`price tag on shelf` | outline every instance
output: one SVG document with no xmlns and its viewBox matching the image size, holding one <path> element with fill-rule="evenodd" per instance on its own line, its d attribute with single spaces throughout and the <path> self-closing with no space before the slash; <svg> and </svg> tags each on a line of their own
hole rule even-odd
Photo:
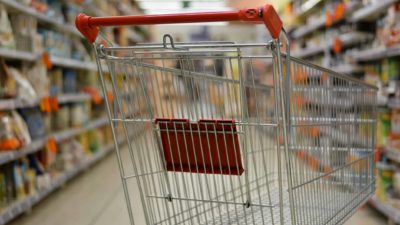
<svg viewBox="0 0 400 225">
<path fill-rule="evenodd" d="M 325 21 L 325 26 L 328 27 L 332 26 L 333 22 L 333 16 L 331 12 L 329 11 L 326 12 Z"/>
<path fill-rule="evenodd" d="M 332 49 L 335 54 L 339 54 L 341 52 L 342 48 L 342 43 L 340 39 L 341 38 L 335 38 L 332 45 Z"/>
<path fill-rule="evenodd" d="M 42 56 L 42 60 L 48 70 L 52 69 L 53 65 L 52 60 L 51 62 L 50 55 L 47 53 L 49 52 L 44 52 Z"/>
<path fill-rule="evenodd" d="M 59 110 L 59 107 L 58 98 L 53 96 L 48 98 L 50 99 L 49 100 L 52 112 L 55 112 Z"/>
<path fill-rule="evenodd" d="M 46 145 L 46 149 L 53 153 L 57 153 L 58 149 L 57 144 L 55 138 L 49 138 L 47 141 Z"/>
<path fill-rule="evenodd" d="M 47 113 L 51 112 L 55 112 L 59 110 L 59 107 L 58 98 L 54 96 L 45 96 L 47 97 L 43 97 L 40 101 L 40 107 L 41 111 Z"/>
<path fill-rule="evenodd" d="M 48 113 L 52 111 L 50 100 L 50 98 L 48 97 L 44 97 L 40 100 L 40 104 L 39 105 L 42 112 Z"/>
<path fill-rule="evenodd" d="M 343 3 L 338 3 L 340 4 L 336 5 L 334 14 L 335 20 L 336 21 L 342 20 L 344 18 L 345 14 L 345 4 Z"/>
</svg>

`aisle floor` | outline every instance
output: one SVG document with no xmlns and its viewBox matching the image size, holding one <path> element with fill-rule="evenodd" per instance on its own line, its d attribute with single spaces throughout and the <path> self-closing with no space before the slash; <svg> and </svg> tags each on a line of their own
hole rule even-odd
<svg viewBox="0 0 400 225">
<path fill-rule="evenodd" d="M 115 154 L 113 154 L 103 160 L 80 176 L 73 180 L 32 209 L 32 211 L 20 217 L 9 225 L 102 225 L 129 225 L 129 220 L 127 212 Z M 356 213 L 345 225 L 381 225 L 386 224 L 386 219 L 369 207 L 364 207 Z"/>
</svg>

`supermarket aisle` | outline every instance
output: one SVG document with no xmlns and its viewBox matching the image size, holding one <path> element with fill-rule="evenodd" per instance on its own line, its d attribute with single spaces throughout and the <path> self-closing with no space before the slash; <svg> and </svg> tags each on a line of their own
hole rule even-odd
<svg viewBox="0 0 400 225">
<path fill-rule="evenodd" d="M 69 183 L 63 188 L 52 195 L 40 204 L 33 208 L 32 212 L 19 218 L 9 225 L 71 225 L 129 225 L 128 215 L 126 211 L 124 196 L 121 186 L 117 164 L 114 154 L 103 160 L 98 164 L 76 179 Z M 381 225 L 386 224 L 386 219 L 373 210 L 367 207 L 363 207 L 346 225 Z M 126 154 L 127 150 L 122 153 Z"/>
</svg>

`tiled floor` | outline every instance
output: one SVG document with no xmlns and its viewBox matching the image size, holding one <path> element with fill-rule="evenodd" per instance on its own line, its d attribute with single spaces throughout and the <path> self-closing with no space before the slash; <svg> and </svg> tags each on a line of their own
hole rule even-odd
<svg viewBox="0 0 400 225">
<path fill-rule="evenodd" d="M 129 224 L 129 219 L 126 211 L 125 202 L 116 161 L 114 155 L 104 159 L 104 160 L 68 184 L 60 190 L 53 194 L 40 204 L 34 207 L 32 211 L 14 221 L 11 225 L 120 225 Z M 345 225 L 381 225 L 386 224 L 386 219 L 368 207 L 364 207 L 349 220 Z M 141 225 L 145 222 L 139 222 L 135 225 Z M 139 209 L 134 213 L 141 213 Z"/>
</svg>

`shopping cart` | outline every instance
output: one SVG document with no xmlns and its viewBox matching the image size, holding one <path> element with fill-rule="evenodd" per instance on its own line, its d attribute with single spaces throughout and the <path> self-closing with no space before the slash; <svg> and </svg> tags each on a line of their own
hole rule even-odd
<svg viewBox="0 0 400 225">
<path fill-rule="evenodd" d="M 113 92 L 113 101 L 105 97 L 107 110 L 116 145 L 119 166 L 131 224 L 283 224 L 302 225 L 343 224 L 374 191 L 374 154 L 376 119 L 376 88 L 356 79 L 312 64 L 290 56 L 288 39 L 278 15 L 270 4 L 264 7 L 247 9 L 236 12 L 225 12 L 113 17 L 90 17 L 82 14 L 77 17 L 76 23 L 79 30 L 94 46 L 104 95 Z M 110 26 L 229 21 L 264 22 L 273 39 L 267 43 L 248 44 L 229 42 L 212 42 L 178 43 L 169 35 L 165 35 L 161 43 L 138 44 L 126 47 L 113 45 L 99 34 L 99 27 Z M 122 151 L 117 144 L 120 137 L 128 140 L 128 151 Z M 142 135 L 130 139 L 132 133 L 139 128 Z M 120 136 L 115 130 L 119 128 L 123 130 Z"/>
</svg>

